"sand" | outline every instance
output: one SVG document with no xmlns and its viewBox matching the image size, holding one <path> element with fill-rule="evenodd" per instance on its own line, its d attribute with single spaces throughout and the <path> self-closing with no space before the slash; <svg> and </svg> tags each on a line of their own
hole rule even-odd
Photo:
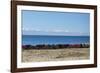
<svg viewBox="0 0 100 73">
<path fill-rule="evenodd" d="M 62 49 L 44 49 L 40 50 L 34 49 L 26 50 L 22 50 L 22 62 L 38 62 L 53 61 L 58 61 L 73 60 L 82 60 L 89 59 L 89 53 L 90 55 L 89 51 L 90 52 L 89 48 L 66 48 Z"/>
</svg>

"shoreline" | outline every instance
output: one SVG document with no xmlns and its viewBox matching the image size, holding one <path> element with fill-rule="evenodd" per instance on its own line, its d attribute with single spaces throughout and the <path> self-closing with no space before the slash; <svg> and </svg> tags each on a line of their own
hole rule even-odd
<svg viewBox="0 0 100 73">
<path fill-rule="evenodd" d="M 30 49 L 58 49 L 67 48 L 65 49 L 70 48 L 89 48 L 90 46 L 90 44 L 88 43 L 84 43 L 86 44 L 44 44 L 32 45 L 22 45 L 22 48 L 27 50 Z"/>
</svg>

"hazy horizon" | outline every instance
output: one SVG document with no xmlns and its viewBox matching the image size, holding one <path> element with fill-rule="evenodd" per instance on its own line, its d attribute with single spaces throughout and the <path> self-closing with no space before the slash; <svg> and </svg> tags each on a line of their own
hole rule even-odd
<svg viewBox="0 0 100 73">
<path fill-rule="evenodd" d="M 88 35 L 40 35 L 28 34 L 22 34 L 23 37 L 24 35 L 27 36 L 90 36 Z"/>
</svg>

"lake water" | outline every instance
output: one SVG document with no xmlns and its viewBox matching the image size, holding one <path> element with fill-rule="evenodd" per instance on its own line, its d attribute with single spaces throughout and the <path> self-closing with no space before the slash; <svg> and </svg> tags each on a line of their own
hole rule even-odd
<svg viewBox="0 0 100 73">
<path fill-rule="evenodd" d="M 44 44 L 76 44 L 89 43 L 90 41 L 90 37 L 88 36 L 50 36 L 36 35 L 22 35 L 22 44 L 25 45 L 31 45 Z"/>
</svg>

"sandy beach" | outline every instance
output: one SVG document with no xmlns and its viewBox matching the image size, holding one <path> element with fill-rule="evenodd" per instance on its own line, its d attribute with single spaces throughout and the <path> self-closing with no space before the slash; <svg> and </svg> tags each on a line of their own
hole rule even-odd
<svg viewBox="0 0 100 73">
<path fill-rule="evenodd" d="M 82 60 L 89 59 L 90 49 L 88 48 L 65 48 L 61 49 L 41 49 L 43 50 L 38 49 L 34 49 L 24 50 L 26 49 L 22 50 L 22 62 L 36 62 L 51 61 L 57 61 L 72 60 Z"/>
</svg>

